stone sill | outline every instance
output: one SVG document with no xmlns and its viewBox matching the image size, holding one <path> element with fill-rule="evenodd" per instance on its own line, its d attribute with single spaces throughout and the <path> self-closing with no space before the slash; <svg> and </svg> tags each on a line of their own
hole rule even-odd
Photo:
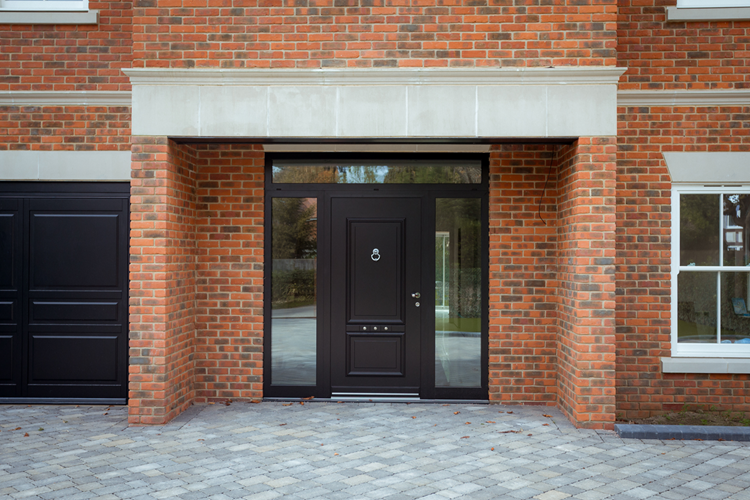
<svg viewBox="0 0 750 500">
<path fill-rule="evenodd" d="M 692 426 L 670 425 L 615 424 L 615 431 L 620 438 L 669 440 L 673 439 L 688 440 L 712 440 L 735 441 L 750 441 L 750 428 L 738 426 Z"/>
<path fill-rule="evenodd" d="M 690 22 L 713 21 L 729 21 L 750 20 L 750 7 L 705 8 L 689 8 L 667 7 L 667 22 Z"/>
<path fill-rule="evenodd" d="M 6 11 L 0 10 L 0 24 L 68 24 L 87 25 L 98 24 L 99 14 L 99 10 L 77 11 Z"/>
<path fill-rule="evenodd" d="M 746 358 L 691 358 L 661 357 L 662 373 L 712 374 L 750 374 L 750 359 Z"/>
</svg>

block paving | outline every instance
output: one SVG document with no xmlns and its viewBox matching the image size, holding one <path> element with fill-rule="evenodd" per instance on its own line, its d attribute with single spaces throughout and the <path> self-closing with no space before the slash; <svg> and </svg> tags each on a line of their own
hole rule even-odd
<svg viewBox="0 0 750 500">
<path fill-rule="evenodd" d="M 256 499 L 375 499 L 454 498 L 487 499 L 589 500 L 612 499 L 750 499 L 750 443 L 735 442 L 619 439 L 612 431 L 577 429 L 555 408 L 495 405 L 389 404 L 318 402 L 293 403 L 267 402 L 195 405 L 165 426 L 128 427 L 126 406 L 0 406 L 0 499 L 161 499 L 165 498 Z"/>
</svg>

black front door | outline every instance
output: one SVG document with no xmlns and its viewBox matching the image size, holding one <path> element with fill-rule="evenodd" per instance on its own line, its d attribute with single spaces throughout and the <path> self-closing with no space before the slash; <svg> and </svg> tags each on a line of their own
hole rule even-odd
<svg viewBox="0 0 750 500">
<path fill-rule="evenodd" d="M 420 390 L 420 342 L 422 321 L 421 314 L 421 224 L 422 201 L 421 197 L 332 197 L 330 206 L 331 220 L 331 390 L 334 396 L 393 394 L 418 397 Z"/>
</svg>

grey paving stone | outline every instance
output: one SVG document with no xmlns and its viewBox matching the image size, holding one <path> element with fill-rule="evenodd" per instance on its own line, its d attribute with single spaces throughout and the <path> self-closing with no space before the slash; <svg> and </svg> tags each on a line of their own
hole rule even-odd
<svg viewBox="0 0 750 500">
<path fill-rule="evenodd" d="M 105 417 L 103 407 L 1 406 L 0 416 L 0 500 L 22 498 L 109 498 L 114 499 L 203 498 L 365 499 L 461 498 L 472 499 L 606 500 L 621 499 L 750 499 L 750 443 L 731 441 L 677 441 L 653 439 L 623 439 L 608 431 L 576 430 L 556 409 L 473 405 L 342 404 L 318 402 L 288 406 L 269 402 L 260 404 L 196 405 L 167 426 L 127 428 L 127 408 L 111 406 Z M 10 430 L 21 425 L 31 436 Z M 520 433 L 500 433 L 523 429 Z"/>
</svg>

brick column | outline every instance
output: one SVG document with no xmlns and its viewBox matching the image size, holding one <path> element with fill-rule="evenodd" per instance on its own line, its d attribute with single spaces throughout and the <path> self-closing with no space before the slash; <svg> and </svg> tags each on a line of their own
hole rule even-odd
<svg viewBox="0 0 750 500">
<path fill-rule="evenodd" d="M 558 205 L 559 227 L 559 297 L 558 376 L 559 406 L 578 427 L 613 429 L 615 414 L 615 221 L 616 138 L 611 137 L 581 138 L 572 145 L 562 148 L 559 153 L 559 194 Z"/>
<path fill-rule="evenodd" d="M 193 370 L 195 287 L 195 152 L 191 147 L 177 144 L 163 137 L 134 137 L 132 149 L 130 272 L 130 311 L 129 422 L 133 425 L 166 423 L 186 408 L 194 398 Z"/>
</svg>

